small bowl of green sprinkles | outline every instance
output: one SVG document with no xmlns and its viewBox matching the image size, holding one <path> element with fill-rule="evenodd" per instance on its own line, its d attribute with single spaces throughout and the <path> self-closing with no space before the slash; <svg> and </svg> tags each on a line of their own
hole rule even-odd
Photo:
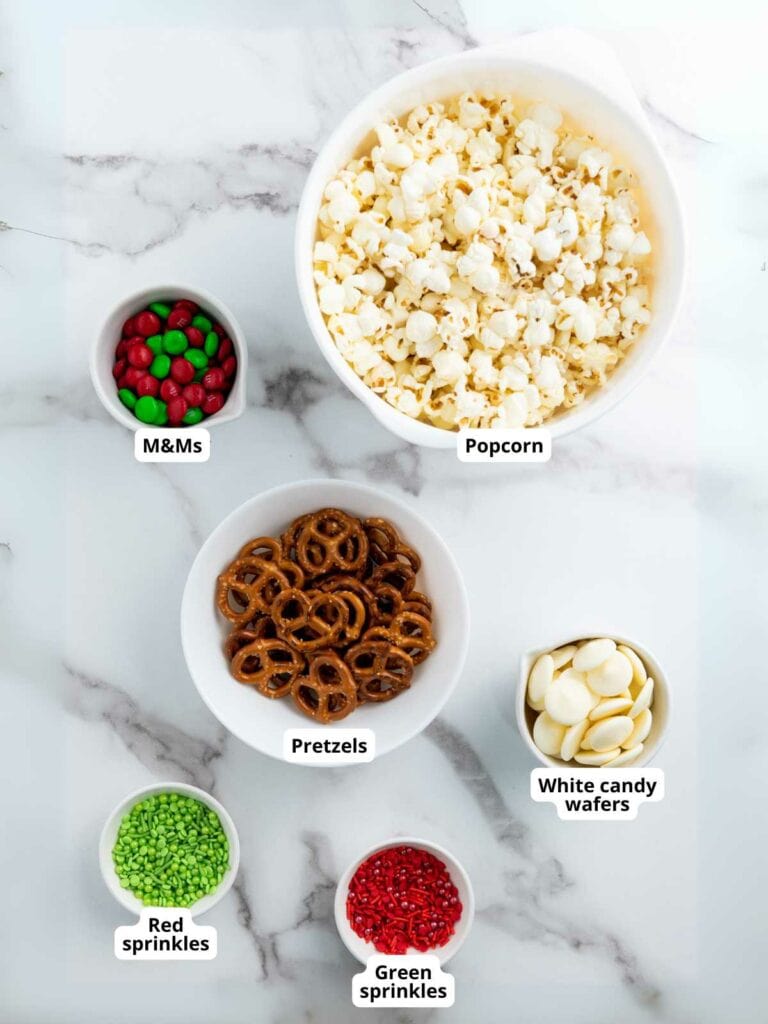
<svg viewBox="0 0 768 1024">
<path fill-rule="evenodd" d="M 239 866 L 239 839 L 232 819 L 220 803 L 200 788 L 180 783 L 161 783 L 142 788 L 122 800 L 109 816 L 101 835 L 99 847 L 100 866 L 107 888 L 124 907 L 137 913 L 145 906 L 189 908 L 195 916 L 210 909 L 225 895 L 233 883 Z"/>
</svg>

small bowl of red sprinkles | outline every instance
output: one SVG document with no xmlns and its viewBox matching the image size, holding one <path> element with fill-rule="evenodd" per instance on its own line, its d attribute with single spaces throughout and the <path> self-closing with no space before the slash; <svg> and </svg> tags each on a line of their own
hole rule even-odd
<svg viewBox="0 0 768 1024">
<path fill-rule="evenodd" d="M 443 964 L 458 951 L 468 935 L 474 914 L 474 896 L 469 878 L 461 864 L 446 850 L 430 842 L 412 838 L 397 838 L 374 848 L 358 859 L 344 872 L 337 886 L 335 901 L 335 919 L 340 936 L 351 954 L 365 964 L 368 957 L 377 953 L 396 955 L 427 953 L 436 955 Z"/>
<path fill-rule="evenodd" d="M 99 333 L 91 354 L 91 377 L 102 404 L 117 421 L 130 428 L 209 426 L 234 419 L 244 411 L 247 352 L 244 336 L 231 313 L 219 300 L 201 290 L 177 284 L 145 289 L 122 300 L 108 316 Z"/>
</svg>

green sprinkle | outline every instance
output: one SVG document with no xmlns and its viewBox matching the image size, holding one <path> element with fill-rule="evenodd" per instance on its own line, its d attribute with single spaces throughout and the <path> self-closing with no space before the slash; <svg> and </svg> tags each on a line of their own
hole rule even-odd
<svg viewBox="0 0 768 1024">
<path fill-rule="evenodd" d="M 190 907 L 199 899 L 215 891 L 229 865 L 229 849 L 227 839 L 217 815 L 196 799 L 178 794 L 158 794 L 135 805 L 121 820 L 112 854 L 118 879 L 122 887 L 128 889 L 146 906 Z M 147 841 L 146 836 L 157 834 L 157 844 Z M 207 831 L 206 839 L 201 839 L 204 827 Z"/>
<path fill-rule="evenodd" d="M 171 307 L 165 303 L 161 302 L 154 302 L 149 305 L 149 309 L 162 319 L 167 319 L 171 311 Z"/>
</svg>

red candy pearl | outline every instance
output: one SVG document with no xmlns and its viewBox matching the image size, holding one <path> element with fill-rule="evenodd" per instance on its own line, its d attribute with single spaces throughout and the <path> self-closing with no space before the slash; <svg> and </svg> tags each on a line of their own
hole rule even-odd
<svg viewBox="0 0 768 1024">
<path fill-rule="evenodd" d="M 135 324 L 137 332 L 145 337 L 149 337 L 159 333 L 161 324 L 159 317 L 154 313 L 148 310 L 144 310 L 135 317 Z"/>
<path fill-rule="evenodd" d="M 186 400 L 181 395 L 170 400 L 167 405 L 167 413 L 169 422 L 173 424 L 177 424 L 181 422 L 187 411 L 188 407 Z"/>
<path fill-rule="evenodd" d="M 194 347 L 202 347 L 204 343 L 204 337 L 201 331 L 194 327 L 190 326 L 185 329 L 185 333 L 190 345 Z"/>
<path fill-rule="evenodd" d="M 205 416 L 210 416 L 216 413 L 223 407 L 225 400 L 223 396 L 220 392 L 212 392 L 207 394 L 202 405 L 202 409 Z"/>
<path fill-rule="evenodd" d="M 223 361 L 221 368 L 226 378 L 231 377 L 235 372 L 237 368 L 237 362 L 234 356 L 231 356 Z"/>
<path fill-rule="evenodd" d="M 183 385 L 191 383 L 196 371 L 191 362 L 182 357 L 177 357 L 172 360 L 170 374 L 174 381 Z"/>
<path fill-rule="evenodd" d="M 223 338 L 219 346 L 217 353 L 218 360 L 223 361 L 233 354 L 233 346 L 231 340 L 228 338 Z"/>
<path fill-rule="evenodd" d="M 131 366 L 141 369 L 147 369 L 153 361 L 154 356 L 150 348 L 144 344 L 131 345 L 127 354 L 127 359 Z"/>
<path fill-rule="evenodd" d="M 192 315 L 191 311 L 184 307 L 172 309 L 167 319 L 167 327 L 170 329 L 177 329 L 182 330 L 191 324 L 192 319 Z"/>
<path fill-rule="evenodd" d="M 206 395 L 205 388 L 199 383 L 193 383 L 185 386 L 182 393 L 189 406 L 193 408 L 200 407 L 204 402 Z"/>
<path fill-rule="evenodd" d="M 204 388 L 209 391 L 219 391 L 224 388 L 226 381 L 225 372 L 220 368 L 212 368 L 205 373 L 201 382 Z"/>
<path fill-rule="evenodd" d="M 113 375 L 117 381 L 120 379 L 124 373 L 126 369 L 126 362 L 124 359 L 120 359 L 115 362 L 112 371 Z"/>
<path fill-rule="evenodd" d="M 162 381 L 160 388 L 160 397 L 167 403 L 172 399 L 180 396 L 182 392 L 181 386 L 174 380 L 169 377 Z"/>
<path fill-rule="evenodd" d="M 139 381 L 136 387 L 136 391 L 139 396 L 149 396 L 156 397 L 159 391 L 160 383 L 158 379 L 148 373 Z"/>
</svg>

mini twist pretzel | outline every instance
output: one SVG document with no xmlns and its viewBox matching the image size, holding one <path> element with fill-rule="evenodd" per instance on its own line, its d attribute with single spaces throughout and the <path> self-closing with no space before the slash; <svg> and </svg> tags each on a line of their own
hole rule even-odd
<svg viewBox="0 0 768 1024">
<path fill-rule="evenodd" d="M 396 615 L 400 613 L 404 607 L 403 596 L 397 588 L 387 583 L 380 583 L 374 588 L 375 609 L 372 621 L 375 625 L 388 625 Z"/>
<path fill-rule="evenodd" d="M 266 613 L 277 595 L 290 586 L 289 580 L 276 564 L 259 557 L 237 558 L 218 578 L 216 598 L 217 607 L 222 614 L 236 625 L 240 626 L 252 619 L 259 613 Z"/>
<path fill-rule="evenodd" d="M 413 612 L 422 616 L 432 622 L 432 603 L 429 598 L 423 594 L 416 591 L 412 591 L 403 603 L 403 610 Z"/>
<path fill-rule="evenodd" d="M 368 618 L 366 607 L 360 596 L 352 591 L 346 589 L 333 591 L 334 595 L 346 605 L 347 611 L 347 622 L 334 645 L 347 647 L 360 638 Z"/>
<path fill-rule="evenodd" d="M 324 509 L 314 515 L 300 527 L 295 535 L 296 560 L 308 577 L 322 576 L 334 571 L 355 575 L 364 571 L 368 557 L 368 539 L 359 520 L 337 509 Z"/>
<path fill-rule="evenodd" d="M 325 592 L 336 593 L 340 591 L 351 592 L 359 597 L 365 607 L 367 621 L 372 621 L 376 615 L 376 600 L 374 594 L 363 581 L 356 577 L 345 575 L 334 575 L 318 583 L 317 588 Z"/>
<path fill-rule="evenodd" d="M 321 651 L 310 657 L 308 676 L 296 677 L 291 688 L 291 696 L 297 708 L 310 718 L 323 723 L 339 721 L 351 713 L 357 705 L 357 688 L 350 670 L 337 654 L 331 651 Z"/>
<path fill-rule="evenodd" d="M 231 662 L 237 652 L 241 649 L 259 638 L 255 630 L 247 627 L 233 629 L 226 638 L 224 645 L 224 649 L 227 659 Z"/>
<path fill-rule="evenodd" d="M 252 557 L 259 557 L 269 561 L 279 561 L 282 557 L 282 546 L 279 540 L 274 538 L 265 536 L 252 539 L 242 546 L 237 556 L 237 559 Z"/>
<path fill-rule="evenodd" d="M 379 585 L 386 584 L 398 590 L 405 600 L 410 595 L 414 588 L 416 574 L 412 568 L 403 562 L 391 561 L 376 566 L 367 584 L 375 591 Z"/>
<path fill-rule="evenodd" d="M 408 654 L 415 665 L 422 663 L 431 653 L 434 649 L 436 644 L 433 634 L 430 620 L 423 616 L 414 612 L 404 610 L 394 617 L 388 628 L 392 643 Z"/>
<path fill-rule="evenodd" d="M 346 662 L 357 685 L 358 699 L 364 701 L 379 702 L 388 701 L 410 687 L 414 667 L 412 659 L 404 652 L 386 640 L 365 640 L 350 648 L 345 655 Z"/>
<path fill-rule="evenodd" d="M 258 639 L 239 649 L 231 660 L 231 674 L 240 682 L 255 686 L 262 695 L 274 699 L 285 697 L 304 668 L 305 660 L 302 655 L 280 639 Z"/>
<path fill-rule="evenodd" d="M 271 607 L 271 616 L 276 625 L 278 634 L 284 641 L 303 653 L 310 653 L 332 645 L 337 642 L 348 623 L 347 604 L 336 595 L 319 591 L 306 592 L 291 588 L 278 595 Z"/>
<path fill-rule="evenodd" d="M 408 565 L 417 574 L 421 567 L 421 559 L 417 552 L 403 542 L 397 531 L 391 523 L 383 519 L 374 517 L 363 520 L 363 526 L 369 541 L 370 558 L 377 564 L 394 561 L 403 562 Z"/>
</svg>

